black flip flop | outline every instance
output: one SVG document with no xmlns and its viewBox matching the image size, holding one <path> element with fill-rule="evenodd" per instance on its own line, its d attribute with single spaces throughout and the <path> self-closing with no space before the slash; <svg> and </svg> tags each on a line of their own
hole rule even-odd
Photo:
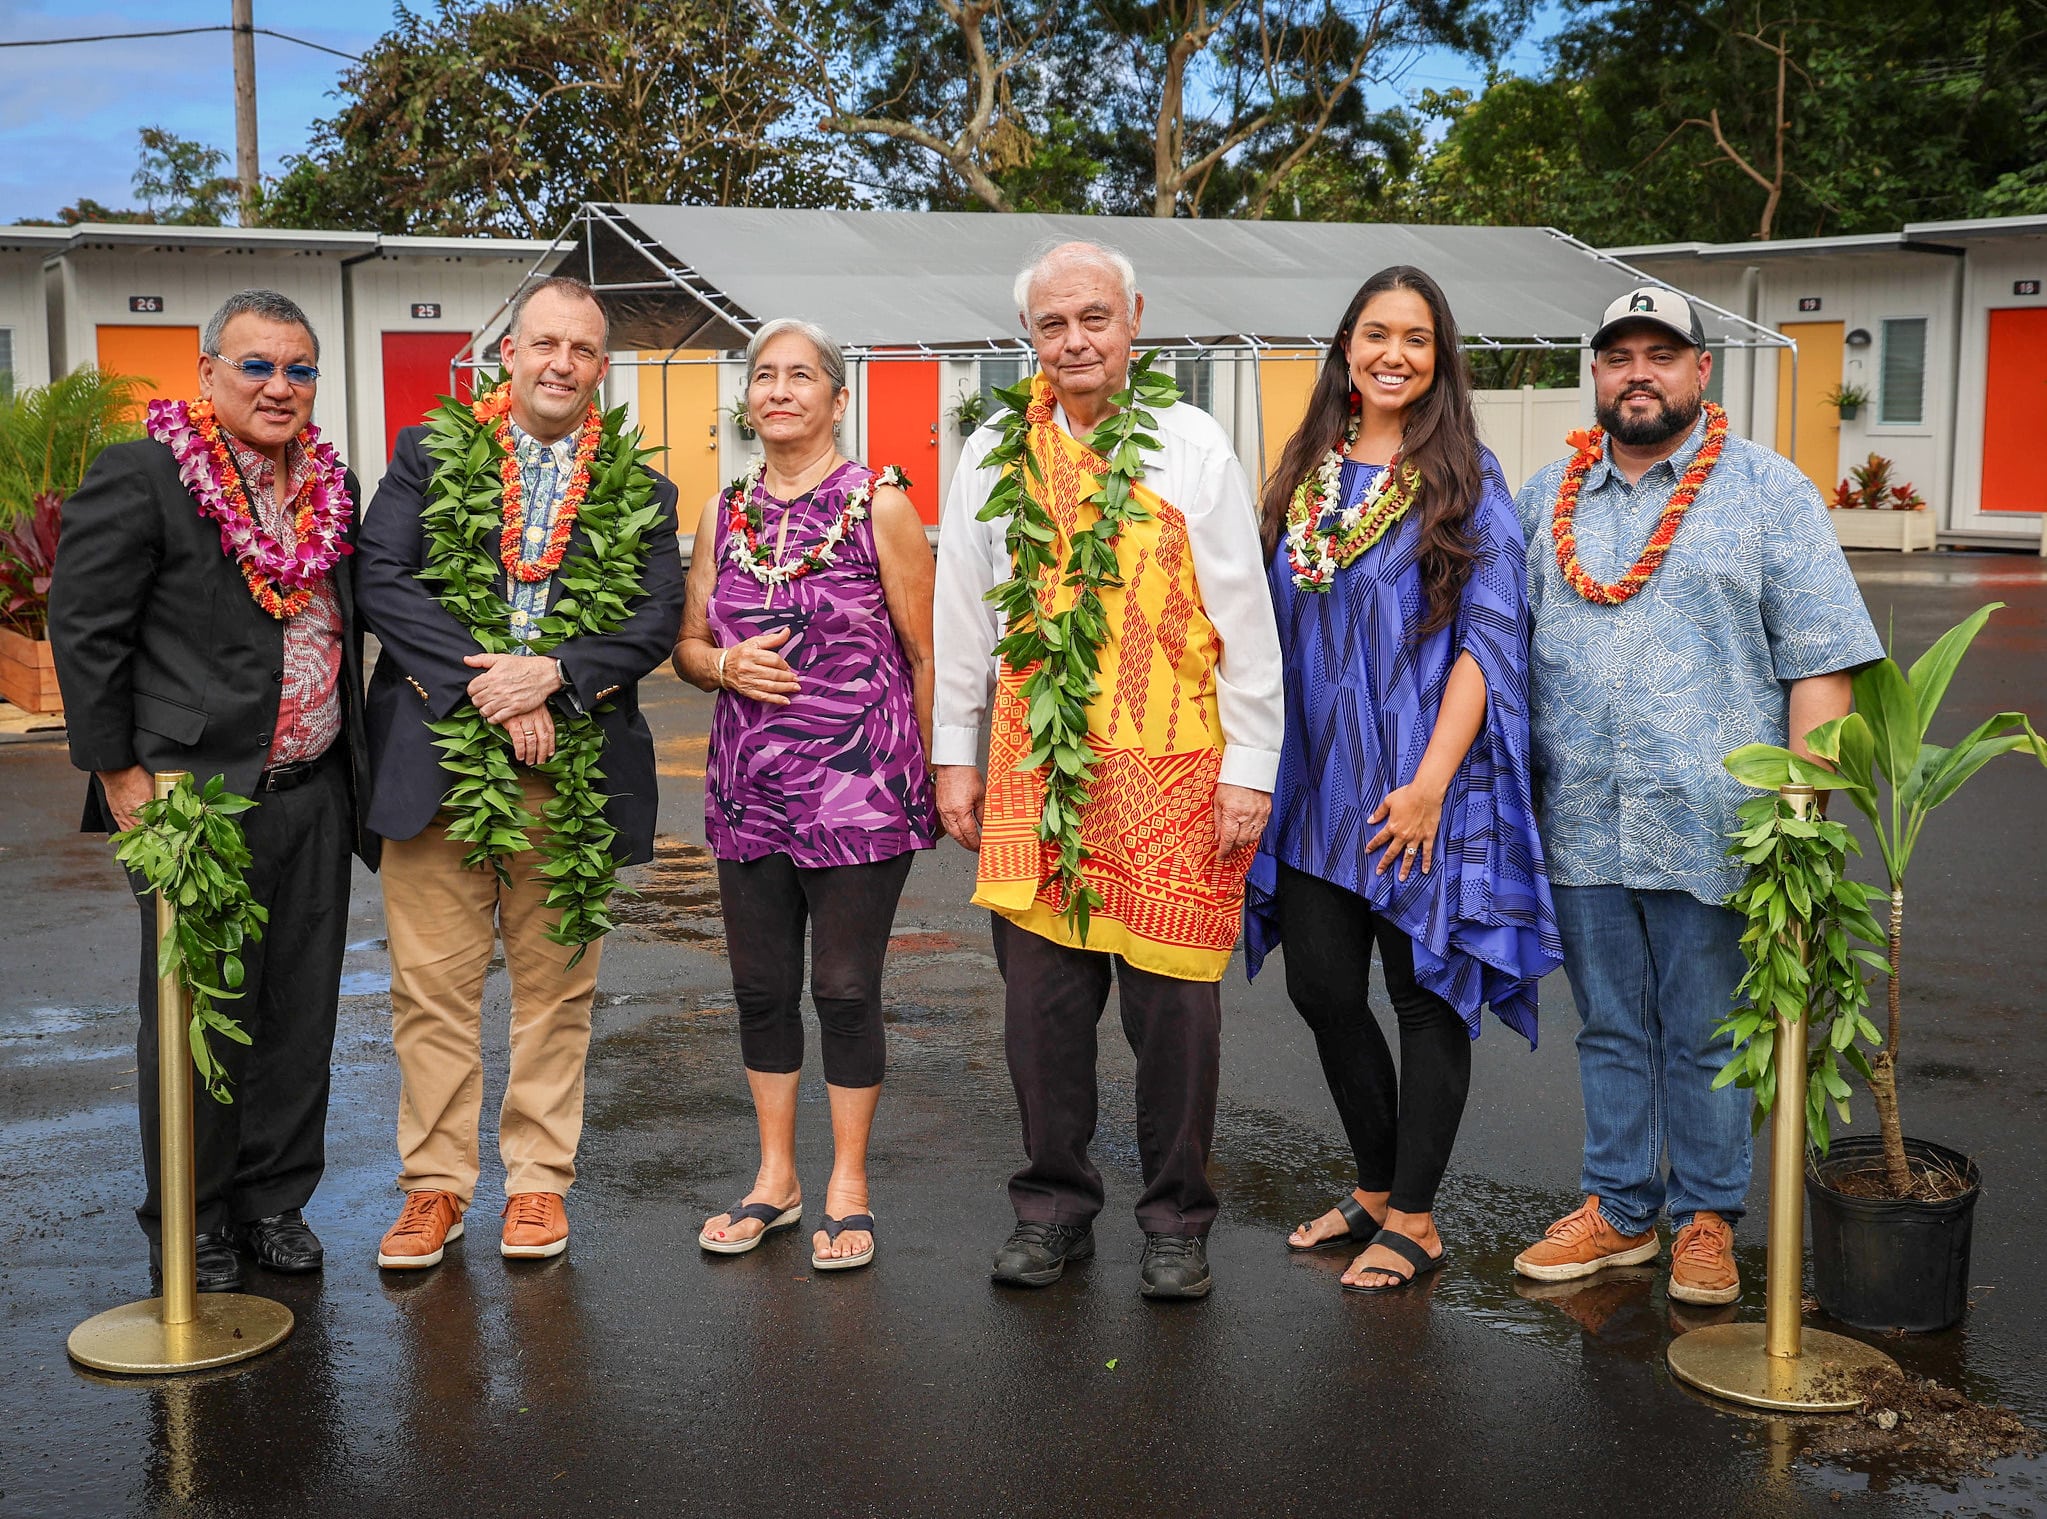
<svg viewBox="0 0 2047 1519">
<path fill-rule="evenodd" d="M 1381 1227 L 1380 1221 L 1374 1219 L 1352 1194 L 1347 1194 L 1334 1205 L 1348 1228 L 1344 1234 L 1328 1237 L 1313 1244 L 1303 1246 L 1287 1241 L 1287 1248 L 1296 1253 L 1309 1253 L 1339 1248 L 1347 1248 L 1370 1240 Z M 1306 1227 L 1314 1221 L 1310 1220 L 1299 1227 Z"/>
<path fill-rule="evenodd" d="M 753 1236 L 736 1240 L 719 1240 L 712 1237 L 708 1222 L 700 1232 L 699 1245 L 707 1252 L 728 1255 L 748 1254 L 772 1233 L 797 1226 L 801 1219 L 801 1199 L 785 1208 L 768 1203 L 747 1203 L 743 1200 L 727 1210 L 727 1229 L 741 1221 L 750 1220 L 763 1222 L 764 1228 Z"/>
<path fill-rule="evenodd" d="M 1447 1248 L 1432 1257 L 1416 1242 L 1404 1235 L 1388 1229 L 1380 1229 L 1367 1244 L 1384 1246 L 1407 1261 L 1413 1269 L 1408 1276 L 1383 1285 L 1343 1284 L 1343 1291 L 1366 1295 L 1376 1295 L 1399 1291 L 1411 1286 L 1417 1279 L 1440 1268 L 1447 1258 Z M 1370 1267 L 1365 1270 L 1388 1275 L 1393 1274 L 1390 1268 Z"/>
</svg>

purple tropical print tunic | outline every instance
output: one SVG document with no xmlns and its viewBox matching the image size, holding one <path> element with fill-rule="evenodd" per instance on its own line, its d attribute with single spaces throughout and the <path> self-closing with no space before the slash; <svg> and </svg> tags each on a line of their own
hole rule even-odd
<svg viewBox="0 0 2047 1519">
<path fill-rule="evenodd" d="M 789 706 L 769 706 L 728 691 L 719 693 L 710 736 L 705 791 L 707 839 L 716 857 L 743 862 L 786 853 L 799 867 L 820 868 L 879 862 L 936 843 L 935 803 L 916 718 L 912 676 L 885 605 L 871 517 L 849 529 L 832 563 L 775 589 L 773 595 L 729 556 L 729 515 L 720 510 L 717 537 L 718 571 L 707 618 L 721 648 L 786 627 L 791 637 L 778 649 L 801 683 Z M 864 465 L 848 461 L 796 503 L 770 502 L 762 537 L 772 546 L 790 515 L 780 558 L 794 558 L 817 544 L 842 511 L 846 495 L 874 477 Z"/>
</svg>

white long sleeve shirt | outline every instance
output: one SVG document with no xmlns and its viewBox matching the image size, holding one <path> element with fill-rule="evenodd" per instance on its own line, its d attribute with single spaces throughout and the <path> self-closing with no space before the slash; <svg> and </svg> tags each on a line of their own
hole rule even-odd
<svg viewBox="0 0 2047 1519">
<path fill-rule="evenodd" d="M 1211 416 L 1190 404 L 1179 403 L 1157 413 L 1160 450 L 1145 458 L 1143 483 L 1184 514 L 1201 604 L 1223 644 L 1216 676 L 1218 709 L 1224 740 L 1219 782 L 1269 792 L 1275 785 L 1284 730 L 1281 658 L 1252 495 L 1227 437 Z M 976 521 L 1001 475 L 982 463 L 1001 437 L 990 425 L 968 438 L 943 509 L 937 560 L 934 612 L 935 671 L 933 764 L 976 765 L 997 671 L 993 648 L 1003 635 L 1000 614 L 984 595 L 1013 574 L 1003 521 Z M 1055 414 L 1055 424 L 1072 434 L 1062 407 Z"/>
</svg>

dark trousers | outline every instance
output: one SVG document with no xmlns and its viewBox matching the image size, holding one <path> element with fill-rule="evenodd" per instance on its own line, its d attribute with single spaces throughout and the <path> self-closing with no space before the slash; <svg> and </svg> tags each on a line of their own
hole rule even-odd
<svg viewBox="0 0 2047 1519">
<path fill-rule="evenodd" d="M 804 1061 L 804 1033 L 799 1008 L 803 984 L 805 920 L 811 932 L 811 995 L 818 1014 L 825 1079 L 833 1086 L 860 1088 L 880 1085 L 886 1065 L 880 979 L 899 897 L 915 856 L 907 852 L 880 862 L 821 868 L 798 867 L 786 853 L 745 862 L 719 860 L 718 868 L 729 957 L 739 1018 L 742 1056 L 746 1069 L 766 1073 L 796 1073 Z"/>
<path fill-rule="evenodd" d="M 1390 1191 L 1389 1208 L 1408 1213 L 1430 1213 L 1455 1141 L 1470 1084 L 1471 1040 L 1466 1023 L 1447 1002 L 1415 983 L 1412 941 L 1357 894 L 1281 864 L 1276 904 L 1289 996 L 1313 1033 L 1323 1069 L 1356 1161 L 1358 1188 L 1368 1192 Z M 1400 1071 L 1368 1003 L 1370 958 L 1375 943 L 1400 1034 Z"/>
<path fill-rule="evenodd" d="M 1020 1220 L 1087 1226 L 1104 1206 L 1104 1184 L 1088 1153 L 1097 1122 L 1097 1027 L 1113 981 L 1117 988 L 1124 1032 L 1137 1061 L 1135 1095 L 1139 1152 L 1145 1186 L 1134 1211 L 1145 1232 L 1206 1237 L 1215 1219 L 1218 1203 L 1207 1176 L 1215 1123 L 1220 1047 L 1220 986 L 1148 973 L 1109 953 L 1059 945 L 994 916 L 994 946 L 1006 987 L 1005 1032 L 1008 1062 L 1020 1112 L 1026 1163 L 1009 1181 L 1014 1215 Z"/>
<path fill-rule="evenodd" d="M 258 794 L 259 805 L 241 816 L 252 858 L 246 877 L 254 897 L 270 914 L 262 939 L 244 947 L 243 996 L 216 1004 L 253 1039 L 247 1046 L 214 1033 L 211 1046 L 227 1072 L 232 1103 L 217 1103 L 195 1084 L 193 1129 L 197 1230 L 202 1233 L 305 1206 L 324 1172 L 324 1137 L 341 968 L 347 933 L 352 819 L 344 751 L 338 742 L 312 778 L 288 791 Z M 153 1242 L 160 1240 L 159 1120 L 155 898 L 133 877 L 141 913 L 137 1089 L 146 1189 L 137 1220 Z"/>
</svg>

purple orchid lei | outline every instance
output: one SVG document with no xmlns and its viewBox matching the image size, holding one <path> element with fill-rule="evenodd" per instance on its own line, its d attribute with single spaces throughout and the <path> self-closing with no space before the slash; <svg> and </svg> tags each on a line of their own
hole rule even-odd
<svg viewBox="0 0 2047 1519">
<path fill-rule="evenodd" d="M 228 480 L 220 464 L 228 444 L 209 404 L 157 399 L 147 404 L 146 435 L 170 448 L 179 465 L 180 476 L 204 516 L 218 525 L 223 550 L 242 570 L 259 605 L 278 618 L 294 615 L 304 606 L 318 583 L 352 547 L 342 540 L 354 510 L 334 447 L 321 441 L 316 427 L 308 425 L 297 439 L 308 454 L 312 475 L 306 501 L 299 504 L 295 521 L 297 545 L 290 550 L 265 533 L 239 485 Z"/>
</svg>

